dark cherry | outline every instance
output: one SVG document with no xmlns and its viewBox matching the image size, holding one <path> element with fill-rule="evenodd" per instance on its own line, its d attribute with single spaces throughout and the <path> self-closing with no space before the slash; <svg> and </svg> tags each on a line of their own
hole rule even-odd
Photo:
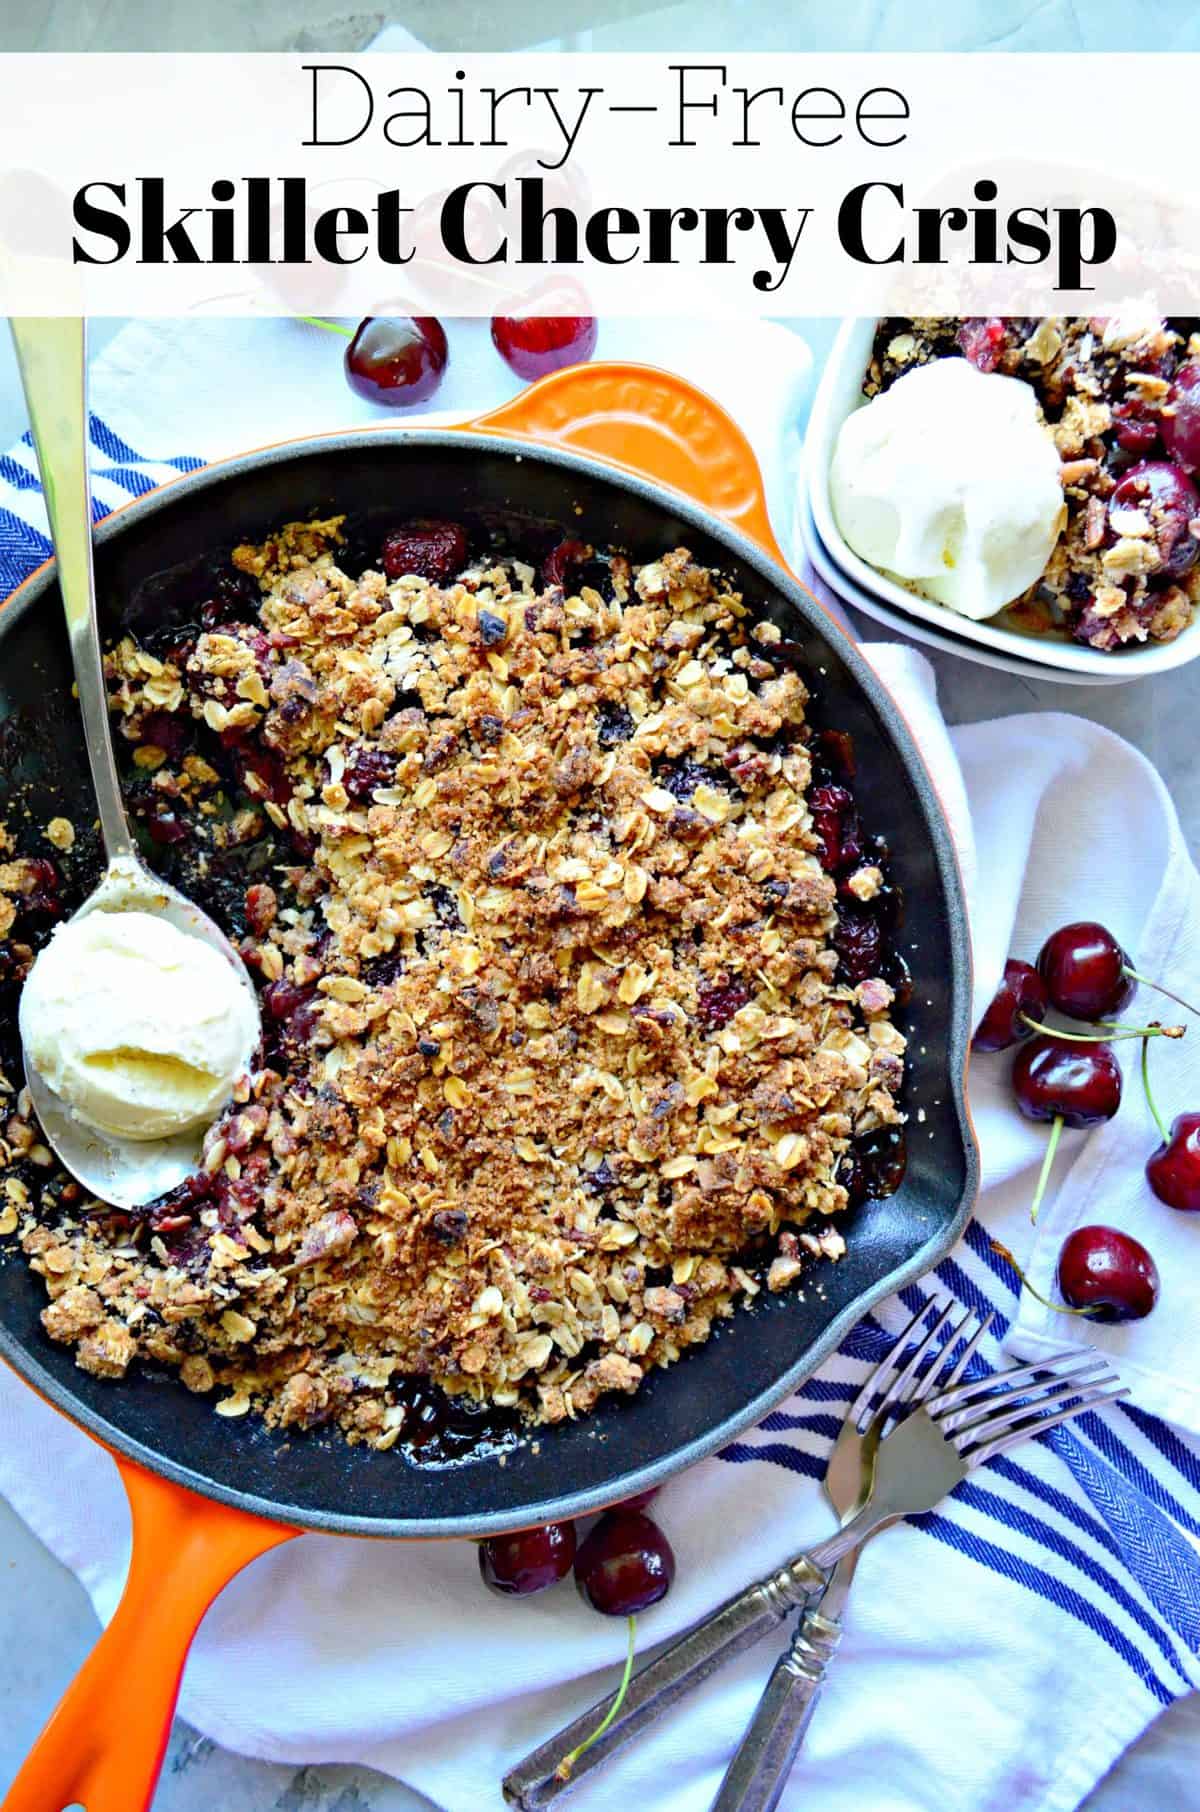
<svg viewBox="0 0 1200 1812">
<path fill-rule="evenodd" d="M 1184 1212 L 1200 1212 L 1200 1111 L 1179 1114 L 1173 1121 L 1169 1140 L 1161 1144 L 1146 1164 L 1146 1174 L 1155 1195 L 1168 1206 Z"/>
<path fill-rule="evenodd" d="M 381 749 L 357 745 L 351 752 L 341 781 L 350 798 L 361 803 L 370 801 L 376 787 L 389 786 L 395 777 L 396 757 Z"/>
<path fill-rule="evenodd" d="M 1148 411 L 1143 403 L 1135 400 L 1116 404 L 1113 408 L 1115 438 L 1123 451 L 1138 458 L 1145 458 L 1157 448 L 1159 437 L 1159 416 Z"/>
<path fill-rule="evenodd" d="M 345 373 L 351 388 L 368 400 L 396 408 L 407 408 L 428 399 L 436 392 L 448 361 L 447 338 L 440 322 L 435 317 L 367 317 L 361 322 L 345 353 Z"/>
<path fill-rule="evenodd" d="M 838 785 L 823 785 L 812 788 L 808 797 L 815 832 L 820 839 L 822 847 L 818 854 L 822 866 L 827 872 L 835 873 L 861 861 L 863 854 L 862 832 L 852 793 L 845 787 Z"/>
<path fill-rule="evenodd" d="M 435 583 L 441 583 L 453 577 L 466 566 L 468 550 L 466 531 L 460 524 L 446 521 L 429 520 L 410 522 L 387 536 L 382 547 L 382 568 L 390 580 L 414 573 Z"/>
<path fill-rule="evenodd" d="M 186 818 L 177 813 L 173 802 L 167 795 L 157 793 L 151 789 L 143 800 L 139 800 L 136 807 L 140 821 L 151 840 L 159 846 L 170 847 L 186 841 L 191 833 Z"/>
<path fill-rule="evenodd" d="M 1200 542 L 1190 531 L 1190 523 L 1200 516 L 1200 492 L 1179 466 L 1168 461 L 1143 460 L 1129 468 L 1112 493 L 1109 510 L 1140 510 L 1149 516 L 1161 560 L 1158 573 L 1172 579 L 1178 579 L 1188 572 L 1200 556 Z"/>
<path fill-rule="evenodd" d="M 581 1593 L 594 1609 L 606 1615 L 627 1616 L 639 1613 L 663 1598 L 669 1590 L 675 1574 L 675 1557 L 664 1532 L 648 1517 L 638 1510 L 617 1509 L 602 1516 L 582 1542 L 575 1560 L 575 1578 Z"/>
<path fill-rule="evenodd" d="M 578 539 L 567 538 L 561 541 L 547 554 L 542 566 L 542 580 L 547 587 L 557 585 L 565 588 L 571 569 L 583 564 L 591 557 L 592 548 Z"/>
<path fill-rule="evenodd" d="M 1115 1117 L 1122 1095 L 1122 1074 L 1111 1047 L 1105 1044 L 1072 1044 L 1044 1034 L 1020 1049 L 1013 1064 L 1012 1084 L 1020 1112 L 1030 1120 L 1048 1122 L 1060 1119 L 1070 1128 L 1089 1128 Z"/>
<path fill-rule="evenodd" d="M 630 1512 L 643 1510 L 658 1494 L 659 1487 L 651 1487 L 622 1500 L 614 1508 L 624 1511 Z"/>
<path fill-rule="evenodd" d="M 973 1047 L 980 1052 L 998 1052 L 1030 1038 L 1032 1030 L 1022 1016 L 1042 1022 L 1048 1007 L 1047 989 L 1037 971 L 1027 963 L 1011 958 L 1006 961 L 1003 978 L 974 1036 Z"/>
<path fill-rule="evenodd" d="M 481 1579 L 494 1591 L 505 1596 L 525 1596 L 541 1591 L 565 1578 L 576 1558 L 576 1530 L 572 1522 L 550 1524 L 484 1540 L 478 1546 Z"/>
<path fill-rule="evenodd" d="M 1099 1224 L 1076 1229 L 1064 1243 L 1058 1263 L 1058 1287 L 1064 1301 L 1072 1308 L 1091 1310 L 1096 1320 L 1113 1322 L 1142 1319 L 1153 1310 L 1159 1294 L 1159 1275 L 1151 1255 L 1141 1243 L 1117 1229 Z"/>
<path fill-rule="evenodd" d="M 1170 457 L 1188 474 L 1195 474 L 1200 468 L 1200 361 L 1190 361 L 1178 367 L 1161 420 L 1163 442 Z"/>
<path fill-rule="evenodd" d="M 1101 924 L 1082 920 L 1062 927 L 1045 940 L 1036 964 L 1051 1004 L 1067 1017 L 1089 1022 L 1111 1019 L 1130 1003 L 1138 985 L 1129 973 L 1129 958 L 1114 936 Z"/>
<path fill-rule="evenodd" d="M 1013 338 L 1005 318 L 988 318 L 967 318 L 958 330 L 957 343 L 964 356 L 981 371 L 987 373 L 993 372 Z"/>
<path fill-rule="evenodd" d="M 183 716 L 163 711 L 150 712 L 142 721 L 140 739 L 143 744 L 149 744 L 161 749 L 171 761 L 178 763 L 186 751 L 190 741 L 190 724 Z"/>
<path fill-rule="evenodd" d="M 511 369 L 526 380 L 536 379 L 568 365 L 588 361 L 595 350 L 598 332 L 596 319 L 588 316 L 494 316 L 491 326 L 492 342 Z"/>
<path fill-rule="evenodd" d="M 751 990 L 742 982 L 735 979 L 723 985 L 703 986 L 698 990 L 697 1015 L 708 1030 L 718 1030 L 727 1024 L 740 1009 L 751 1000 Z"/>
<path fill-rule="evenodd" d="M 855 985 L 881 974 L 884 961 L 884 940 L 882 923 L 875 913 L 842 900 L 838 907 L 838 922 L 831 939 L 839 958 L 839 980 L 850 985 Z"/>
</svg>

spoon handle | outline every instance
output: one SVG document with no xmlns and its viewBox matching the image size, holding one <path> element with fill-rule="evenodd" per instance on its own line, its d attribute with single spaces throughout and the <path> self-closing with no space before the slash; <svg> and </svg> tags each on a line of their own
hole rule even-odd
<svg viewBox="0 0 1200 1812">
<path fill-rule="evenodd" d="M 137 854 L 122 801 L 110 736 L 107 701 L 97 622 L 93 559 L 86 400 L 85 324 L 81 318 L 26 317 L 10 319 L 43 486 L 85 732 L 85 740 L 108 861 Z"/>
</svg>

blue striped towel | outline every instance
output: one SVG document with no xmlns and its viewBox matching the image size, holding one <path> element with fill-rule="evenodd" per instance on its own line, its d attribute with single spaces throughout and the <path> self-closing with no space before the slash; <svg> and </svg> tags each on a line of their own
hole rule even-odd
<svg viewBox="0 0 1200 1812">
<path fill-rule="evenodd" d="M 1046 1287 L 1061 1237 L 1082 1219 L 1117 1219 L 1156 1250 L 1166 1285 L 1157 1314 L 1135 1328 L 1086 1330 L 1134 1388 L 1133 1400 L 1051 1432 L 977 1473 L 935 1512 L 899 1527 L 864 1553 L 837 1666 L 783 1806 L 838 1812 L 1069 1812 L 1160 1709 L 1200 1682 L 1200 1406 L 1188 1368 L 1200 1302 L 1189 1228 L 1148 1197 L 1139 1169 L 1153 1138 L 1133 1091 L 1117 1123 L 1089 1139 L 1066 1137 L 1057 1192 L 1034 1235 L 1026 1207 L 1043 1135 L 1013 1115 L 1001 1059 L 976 1060 L 971 1097 L 985 1161 L 986 1190 L 963 1242 L 933 1275 L 866 1317 L 822 1371 L 750 1434 L 666 1488 L 658 1510 L 680 1557 L 675 1591 L 642 1625 L 646 1644 L 665 1637 L 828 1525 L 815 1485 L 849 1399 L 907 1318 L 936 1294 L 996 1318 L 976 1373 L 1082 1332 L 1021 1297 L 1014 1273 L 989 1242 L 1000 1237 Z M 230 1587 L 206 1621 L 186 1674 L 181 1710 L 220 1743 L 277 1760 L 364 1760 L 407 1781 L 453 1812 L 499 1803 L 495 1784 L 508 1764 L 607 1685 L 619 1640 L 566 1591 L 514 1609 L 479 1594 L 474 1558 L 463 1543 L 418 1549 L 309 1537 L 268 1557 Z M 924 662 L 904 649 L 873 648 L 950 799 L 962 802 L 981 999 L 1010 947 L 1028 955 L 1048 927 L 1088 909 L 1137 946 L 1142 964 L 1165 963 L 1184 992 L 1200 993 L 1195 877 L 1161 786 L 1134 750 L 1081 718 L 1037 716 L 945 732 Z M 292 322 L 142 323 L 124 331 L 93 373 L 96 513 L 234 447 L 360 420 L 364 410 L 343 393 L 332 343 Z M 123 1571 L 120 1495 L 106 1457 L 8 1376 L 0 1377 L 0 1489 L 86 1584 L 102 1618 L 111 1614 Z M 634 1802 L 670 1812 L 706 1808 L 756 1697 L 771 1656 L 750 1656 L 577 1794 L 581 1812 Z M 758 356 L 772 380 L 749 425 L 777 504 L 795 482 L 795 420 L 807 366 L 800 341 L 764 325 Z M 0 593 L 18 583 L 49 551 L 28 437 L 0 465 Z M 605 353 L 667 363 L 712 388 L 703 324 L 628 323 L 606 327 Z M 463 412 L 504 394 L 472 323 L 451 344 L 471 393 L 446 399 Z M 1110 856 L 1136 826 L 1156 859 L 1138 876 Z M 1085 771 L 1097 782 L 1098 802 L 1064 784 Z M 1180 1107 L 1186 1083 L 1200 1099 L 1200 1074 L 1180 1071 Z M 1073 834 L 1056 829 L 1055 810 L 1069 811 Z"/>
</svg>

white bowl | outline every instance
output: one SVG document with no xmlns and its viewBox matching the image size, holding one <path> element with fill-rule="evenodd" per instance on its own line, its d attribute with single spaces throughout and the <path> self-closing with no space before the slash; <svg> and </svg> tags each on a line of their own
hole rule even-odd
<svg viewBox="0 0 1200 1812">
<path fill-rule="evenodd" d="M 930 599 L 919 596 L 864 561 L 848 546 L 837 525 L 830 496 L 829 475 L 837 435 L 845 419 L 866 401 L 860 388 L 870 357 L 877 323 L 872 319 L 846 319 L 837 335 L 814 399 L 805 446 L 805 475 L 816 540 L 840 576 L 828 580 L 848 592 L 852 581 L 855 605 L 915 638 L 985 663 L 1025 673 L 1034 668 L 1039 679 L 1057 679 L 1067 683 L 1108 683 L 1138 679 L 1178 668 L 1200 655 L 1200 616 L 1172 642 L 1140 644 L 1115 653 L 1007 627 L 999 620 L 974 621 Z"/>
<path fill-rule="evenodd" d="M 1084 686 L 1108 685 L 1120 682 L 1121 674 L 1081 673 L 1060 669 L 983 646 L 965 638 L 913 620 L 912 616 L 893 609 L 863 588 L 837 564 L 819 536 L 809 502 L 802 489 L 796 504 L 796 530 L 811 565 L 840 601 L 871 616 L 898 633 L 968 661 L 1005 671 L 1032 681 Z"/>
</svg>

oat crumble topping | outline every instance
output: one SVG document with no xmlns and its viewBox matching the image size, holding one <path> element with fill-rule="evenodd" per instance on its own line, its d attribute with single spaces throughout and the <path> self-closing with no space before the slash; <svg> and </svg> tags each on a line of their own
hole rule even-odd
<svg viewBox="0 0 1200 1812">
<path fill-rule="evenodd" d="M 739 1299 L 796 1285 L 813 1259 L 839 1257 L 855 1138 L 900 1125 L 904 1046 L 873 915 L 887 886 L 843 787 L 814 781 L 806 686 L 778 632 L 680 548 L 637 569 L 613 555 L 607 598 L 570 568 L 484 555 L 455 578 L 340 569 L 341 520 L 293 525 L 233 558 L 262 594 L 248 621 L 217 622 L 161 658 L 127 635 L 108 658 L 113 709 L 144 793 L 138 814 L 163 846 L 190 826 L 207 862 L 266 833 L 291 846 L 246 892 L 244 953 L 263 983 L 263 1064 L 206 1141 L 202 1174 L 140 1218 L 101 1210 L 60 1177 L 40 1201 L 30 1168 L 51 1166 L 25 1099 L 0 1098 L 0 1215 L 48 1286 L 45 1328 L 96 1375 L 119 1378 L 135 1358 L 172 1366 L 227 1417 L 254 1409 L 284 1428 L 329 1424 L 383 1449 L 402 1435 L 406 1376 L 549 1423 L 582 1414 L 703 1340 Z M 49 865 L 0 859 L 0 949 L 19 950 L 20 906 Z M 238 762 L 240 801 L 219 772 L 226 754 Z"/>
</svg>

